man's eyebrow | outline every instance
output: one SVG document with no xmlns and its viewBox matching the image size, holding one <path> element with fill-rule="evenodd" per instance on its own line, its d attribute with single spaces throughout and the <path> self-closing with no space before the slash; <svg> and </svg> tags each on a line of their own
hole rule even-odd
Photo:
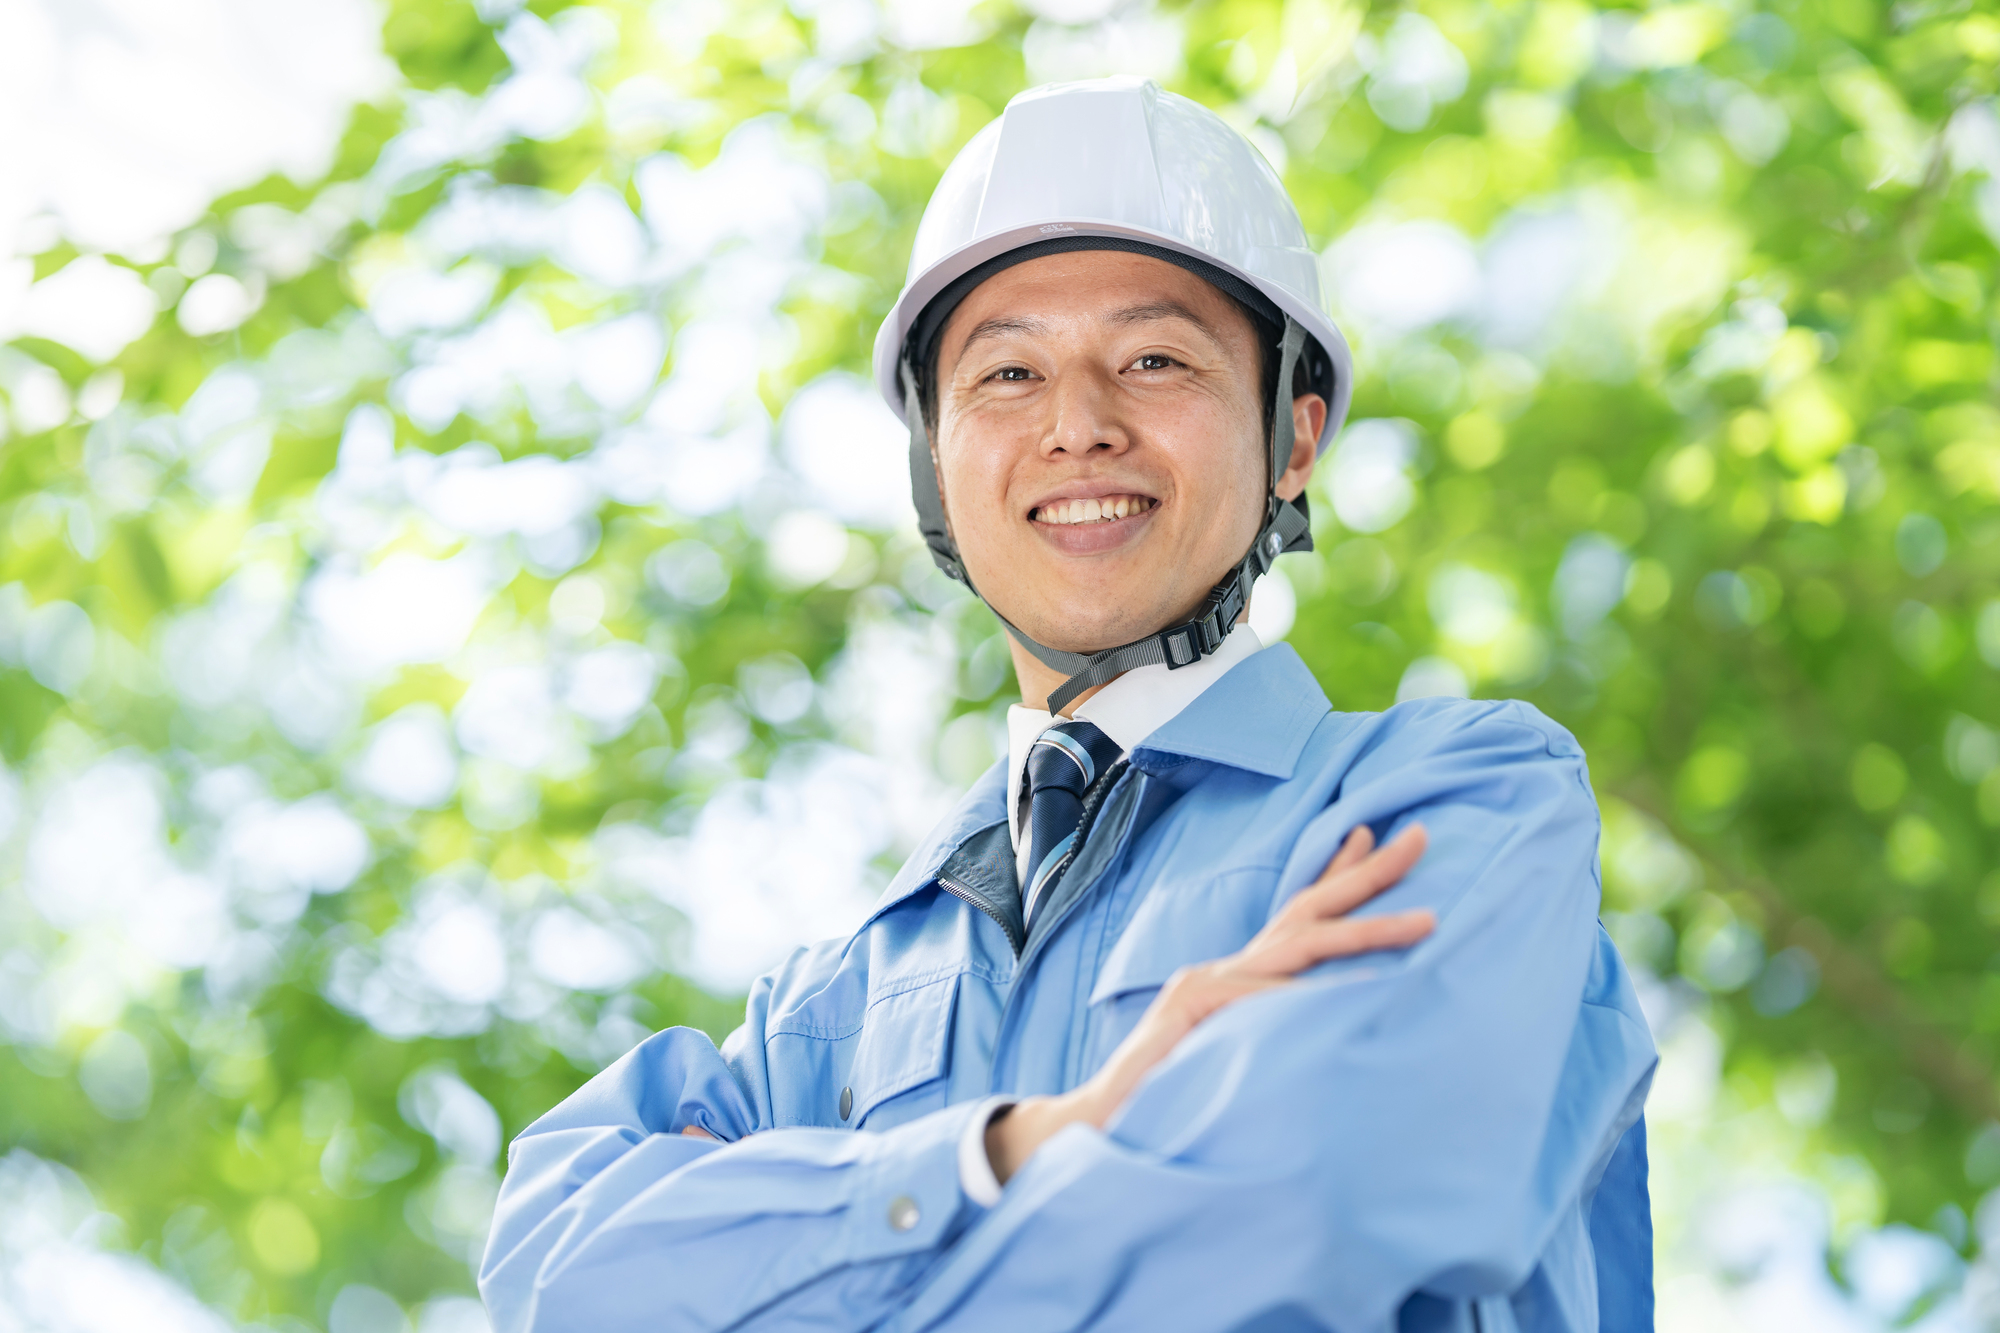
<svg viewBox="0 0 2000 1333">
<path fill-rule="evenodd" d="M 1219 344 L 1222 338 L 1211 325 L 1187 305 L 1173 298 L 1164 298 L 1107 312 L 1100 318 L 1106 323 L 1126 325 L 1177 319 L 1187 322 Z M 971 329 L 960 349 L 958 360 L 962 360 L 975 344 L 984 339 L 995 339 L 1012 334 L 1035 335 L 1047 332 L 1047 324 L 1026 316 L 998 315 L 983 320 Z"/>
<path fill-rule="evenodd" d="M 961 347 L 959 355 L 959 360 L 981 339 L 996 338 L 1011 334 L 1021 334 L 1032 335 L 1046 332 L 1046 325 L 1035 319 L 1018 316 L 996 316 L 983 320 L 971 329 Z"/>
<path fill-rule="evenodd" d="M 1217 332 L 1208 322 L 1182 302 L 1171 298 L 1165 298 L 1127 307 L 1106 314 L 1101 318 L 1108 323 L 1126 325 L 1177 319 L 1187 322 L 1216 342 L 1222 341 Z"/>
</svg>

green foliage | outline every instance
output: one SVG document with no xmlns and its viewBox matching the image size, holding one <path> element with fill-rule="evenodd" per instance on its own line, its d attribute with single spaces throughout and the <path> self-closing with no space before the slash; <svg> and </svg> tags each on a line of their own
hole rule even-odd
<svg viewBox="0 0 2000 1333">
<path fill-rule="evenodd" d="M 238 1319 L 321 1321 L 344 1283 L 367 1282 L 409 1303 L 468 1283 L 496 1171 L 422 1108 L 436 1070 L 477 1091 L 511 1135 L 648 1029 L 681 1022 L 723 1035 L 738 1010 L 683 979 L 700 913 L 630 864 L 691 855 L 707 805 L 764 792 L 840 744 L 926 776 L 894 799 L 920 814 L 986 763 L 1012 682 L 993 622 L 934 576 L 914 535 L 820 495 L 791 443 L 743 492 L 711 505 L 677 482 L 754 452 L 800 390 L 865 366 L 925 200 L 950 156 L 1019 89 L 1090 37 L 995 2 L 969 11 L 982 40 L 926 51 L 838 31 L 838 6 L 550 4 L 490 24 L 459 3 L 396 0 L 383 33 L 407 86 L 355 112 L 328 179 L 305 188 L 280 176 L 223 199 L 161 255 L 118 257 L 170 305 L 210 264 L 263 295 L 247 319 L 197 337 L 169 309 L 107 366 L 46 338 L 0 347 L 14 430 L 0 437 L 0 1140 L 76 1169 L 140 1251 Z M 1290 637 L 1341 708 L 1378 709 L 1425 682 L 1529 699 L 1579 735 L 1606 813 L 1606 923 L 1675 1013 L 1722 1038 L 1720 1109 L 1659 1113 L 1665 1161 L 1706 1135 L 1820 1178 L 1843 1224 L 1947 1219 L 2000 1180 L 1995 929 L 2000 926 L 2000 407 L 1995 407 L 1994 238 L 2000 234 L 2000 19 L 1965 7 L 1430 2 L 1402 10 L 1225 0 L 1141 13 L 1181 47 L 1166 84 L 1224 110 L 1279 164 L 1328 263 L 1361 370 L 1354 407 L 1393 480 L 1343 444 L 1313 482 L 1318 551 L 1281 565 L 1298 606 Z M 544 370 L 548 349 L 632 314 L 715 339 L 751 327 L 749 389 L 692 426 L 645 417 L 647 398 Z M 364 466 L 376 422 L 404 460 L 567 460 L 593 467 L 643 420 L 658 451 L 548 530 L 398 492 Z M 645 651 L 651 685 L 627 715 L 592 723 L 588 699 L 553 709 L 552 749 L 512 760 L 466 733 L 464 700 L 510 663 L 561 673 L 618 644 Z M 337 577 L 431 578 L 443 568 L 485 570 L 467 634 L 366 668 L 330 665 L 324 594 Z M 460 780 L 433 800 L 391 800 L 357 777 L 385 718 L 440 718 L 459 708 Z M 1390 253 L 1365 240 L 1419 222 L 1485 274 L 1474 294 L 1426 319 L 1365 290 Z M 531 999 L 485 996 L 473 979 L 398 1008 L 374 992 L 459 935 L 422 934 L 470 902 Z M 924 734 L 892 744 L 843 692 L 841 663 L 890 640 L 948 673 L 900 701 Z M 567 43 L 588 90 L 574 123 L 475 132 L 549 43 Z M 599 988 L 527 958 L 565 910 L 625 940 L 635 979 Z M 224 902 L 206 945 L 149 944 L 143 902 L 171 874 L 207 876 Z M 598 189 L 655 228 L 641 260 L 615 265 L 616 229 L 563 249 L 560 197 Z M 296 818 L 262 837 L 366 838 L 345 880 L 229 840 L 250 809 Z M 113 800 L 153 822 L 94 862 L 88 803 Z M 752 176 L 700 193 L 760 133 L 773 145 Z M 441 309 L 398 325 L 393 284 L 420 281 Z M 909 844 L 904 830 L 858 853 L 878 878 Z M 540 320 L 527 360 L 488 329 Z M 650 364 L 706 366 L 694 333 Z M 34 258 L 41 279 L 75 257 L 65 242 Z"/>
</svg>

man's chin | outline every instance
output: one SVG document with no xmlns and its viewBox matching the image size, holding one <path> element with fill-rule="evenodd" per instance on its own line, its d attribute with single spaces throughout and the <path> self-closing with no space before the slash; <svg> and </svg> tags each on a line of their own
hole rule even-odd
<svg viewBox="0 0 2000 1333">
<path fill-rule="evenodd" d="M 1143 639 L 1179 621 L 1162 613 L 1156 618 L 1132 615 L 1129 608 L 1105 609 L 1096 614 L 1064 615 L 1046 612 L 1018 619 L 997 607 L 1013 624 L 1040 645 L 1061 651 L 1087 655 Z"/>
<path fill-rule="evenodd" d="M 1053 649 L 1086 655 L 1131 643 L 1181 623 L 1193 615 L 1214 581 L 1192 586 L 1177 578 L 1162 577 L 1158 566 L 1140 570 L 1096 566 L 1094 578 L 1068 578 L 1025 559 L 1014 566 L 992 561 L 996 576 L 990 581 L 981 579 L 979 568 L 970 569 L 975 585 L 994 610 L 1038 644 Z"/>
</svg>

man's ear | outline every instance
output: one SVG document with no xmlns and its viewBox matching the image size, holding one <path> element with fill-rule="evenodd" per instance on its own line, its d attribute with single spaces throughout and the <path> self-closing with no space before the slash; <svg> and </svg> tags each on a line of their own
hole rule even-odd
<svg viewBox="0 0 2000 1333">
<path fill-rule="evenodd" d="M 1318 394 L 1305 394 L 1295 398 L 1292 406 L 1295 438 L 1289 464 L 1276 483 L 1275 494 L 1286 500 L 1296 499 L 1305 489 L 1317 458 L 1317 440 L 1326 420 L 1328 404 Z"/>
</svg>

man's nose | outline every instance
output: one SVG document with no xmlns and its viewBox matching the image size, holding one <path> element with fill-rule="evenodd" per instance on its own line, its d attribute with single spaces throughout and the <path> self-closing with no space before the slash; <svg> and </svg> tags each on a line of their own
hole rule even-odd
<svg viewBox="0 0 2000 1333">
<path fill-rule="evenodd" d="M 1113 454 L 1125 452 L 1131 442 L 1119 400 L 1115 375 L 1093 368 L 1062 371 L 1054 379 L 1049 397 L 1053 415 L 1040 449 L 1046 458 L 1063 452 L 1082 459 L 1096 450 Z"/>
</svg>

